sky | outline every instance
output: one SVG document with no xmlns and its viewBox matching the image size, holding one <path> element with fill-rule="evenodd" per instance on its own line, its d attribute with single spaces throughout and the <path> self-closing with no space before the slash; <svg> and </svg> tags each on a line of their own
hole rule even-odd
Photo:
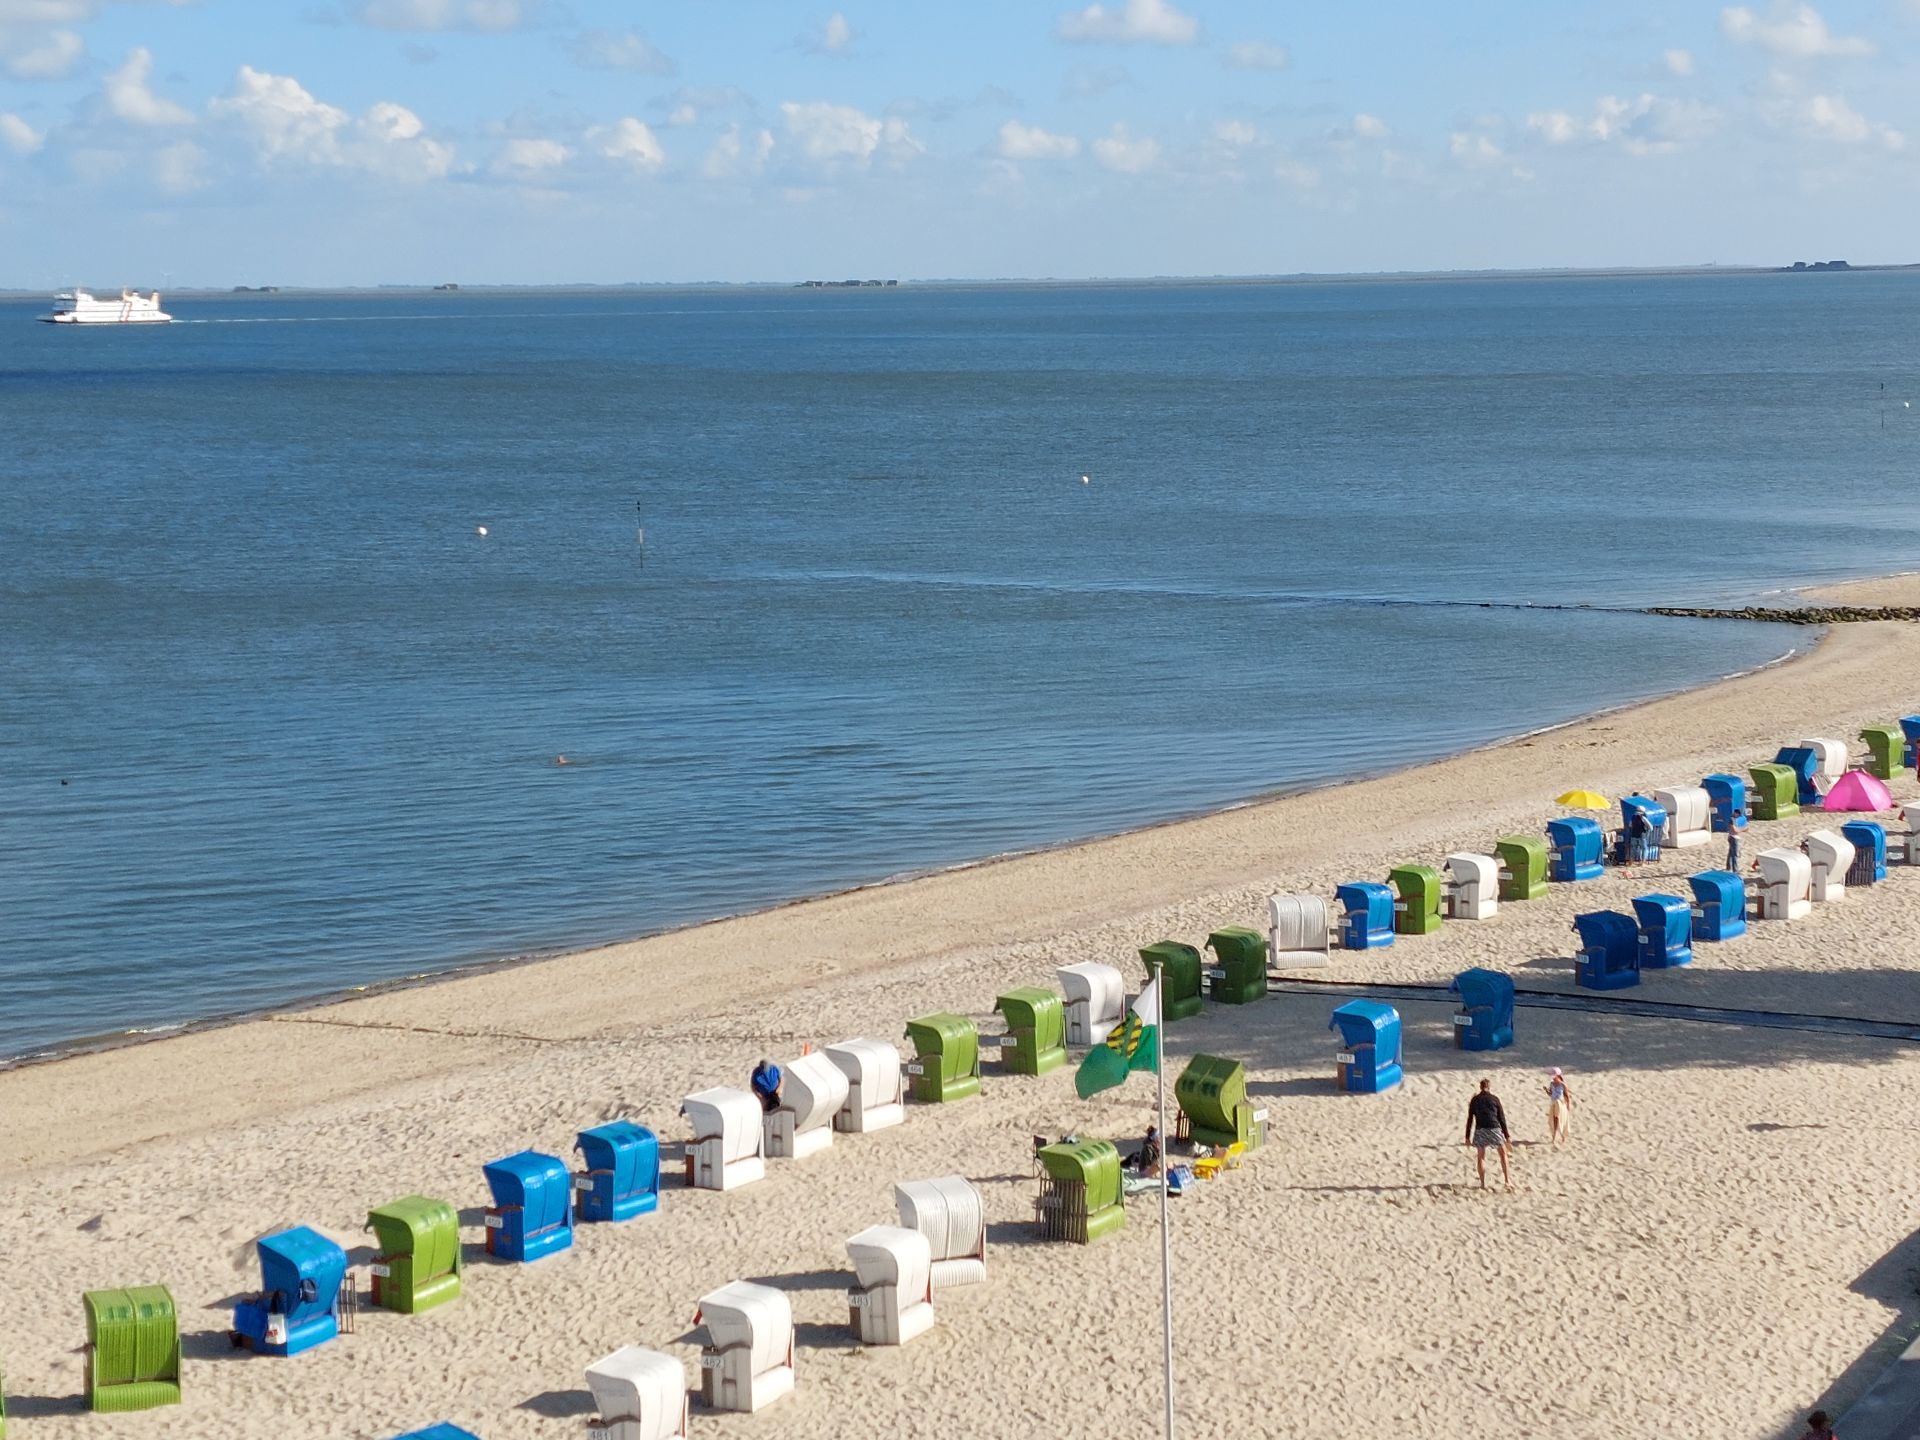
<svg viewBox="0 0 1920 1440">
<path fill-rule="evenodd" d="M 759 0 L 0 0 L 0 286 L 781 281 L 820 277 L 1055 278 L 1920 259 L 1920 0 L 1730 5 L 1657 0 L 1324 0 L 846 0 L 845 8 Z"/>
</svg>

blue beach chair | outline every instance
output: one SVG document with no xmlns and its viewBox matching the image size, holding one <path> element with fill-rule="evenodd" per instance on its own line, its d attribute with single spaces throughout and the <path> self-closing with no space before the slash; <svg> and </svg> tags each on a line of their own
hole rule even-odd
<svg viewBox="0 0 1920 1440">
<path fill-rule="evenodd" d="M 1492 1051 L 1512 1045 L 1515 1001 L 1515 983 L 1509 975 L 1477 967 L 1457 974 L 1448 989 L 1461 997 L 1461 1007 L 1454 1017 L 1454 1031 L 1457 1048 L 1469 1051 Z"/>
<path fill-rule="evenodd" d="M 1692 936 L 1695 942 L 1722 942 L 1732 940 L 1746 933 L 1746 890 L 1743 878 L 1730 871 L 1717 870 L 1698 873 L 1688 878 L 1694 896 Z"/>
<path fill-rule="evenodd" d="M 348 1262 L 343 1248 L 307 1226 L 300 1226 L 259 1239 L 257 1246 L 262 1275 L 262 1291 L 236 1304 L 233 1341 L 266 1356 L 294 1356 L 338 1336 L 338 1301 Z"/>
<path fill-rule="evenodd" d="M 1579 935 L 1581 948 L 1576 958 L 1576 984 L 1584 989 L 1611 990 L 1638 985 L 1640 981 L 1639 957 L 1640 935 L 1634 920 L 1617 912 L 1592 912 L 1575 917 L 1573 928 Z"/>
<path fill-rule="evenodd" d="M 1674 968 L 1690 964 L 1693 957 L 1691 945 L 1692 911 L 1688 901 L 1669 894 L 1652 894 L 1635 898 L 1632 902 L 1639 933 L 1639 964 L 1642 969 Z"/>
</svg>

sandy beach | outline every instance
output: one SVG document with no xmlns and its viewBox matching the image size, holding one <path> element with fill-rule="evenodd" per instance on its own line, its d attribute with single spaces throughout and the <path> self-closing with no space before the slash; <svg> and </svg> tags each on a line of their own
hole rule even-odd
<svg viewBox="0 0 1920 1440">
<path fill-rule="evenodd" d="M 941 1008 L 991 1018 L 994 996 L 1078 959 L 1114 962 L 1137 987 L 1139 945 L 1262 920 L 1269 892 L 1316 889 L 1539 829 L 1575 784 L 1617 795 L 1744 769 L 1805 734 L 1844 737 L 1914 710 L 1920 626 L 1841 626 L 1791 664 L 1451 760 L 1115 838 L 805 903 L 671 935 L 0 1073 L 0 1228 L 10 1300 L 0 1327 L 10 1420 L 23 1436 L 127 1435 L 224 1440 L 289 1433 L 371 1440 L 448 1418 L 491 1440 L 578 1435 L 591 1412 L 582 1367 L 627 1342 L 670 1350 L 696 1375 L 695 1301 L 722 1282 L 751 1277 L 790 1291 L 799 1327 L 797 1395 L 754 1417 L 694 1413 L 695 1434 L 791 1437 L 1137 1433 L 1151 1429 L 1159 1408 L 1158 1245 L 1151 1198 L 1133 1201 L 1125 1231 L 1093 1248 L 1036 1244 L 1029 1137 L 1071 1130 L 1135 1141 L 1150 1119 L 1150 1078 L 1080 1103 L 1068 1072 L 1019 1079 L 988 1065 L 984 1094 L 800 1161 L 771 1161 L 765 1181 L 724 1196 L 667 1187 L 659 1214 L 627 1225 L 582 1227 L 571 1253 L 522 1268 L 481 1255 L 482 1162 L 527 1147 L 567 1156 L 579 1128 L 627 1115 L 677 1142 L 685 1093 L 744 1081 L 753 1061 L 860 1034 L 898 1040 L 906 1018 Z M 1167 1034 L 1171 1067 L 1200 1049 L 1242 1057 L 1270 1118 L 1270 1144 L 1239 1170 L 1176 1201 L 1174 1235 L 1183 1434 L 1604 1437 L 1680 1430 L 1707 1440 L 1774 1440 L 1817 1402 L 1842 1410 L 1918 1319 L 1920 1140 L 1906 1113 L 1920 1080 L 1920 1047 L 1894 1040 L 1605 1013 L 1521 1009 L 1513 1049 L 1480 1058 L 1453 1049 L 1449 1004 L 1404 1003 L 1407 1083 L 1380 1098 L 1335 1092 L 1328 996 L 1283 994 L 1249 1007 L 1213 1007 Z M 461 1301 L 417 1318 L 363 1311 L 356 1333 L 293 1360 L 246 1357 L 227 1346 L 232 1299 L 258 1276 L 244 1243 L 279 1222 L 305 1222 L 359 1244 L 367 1207 L 416 1190 L 460 1206 L 471 1261 Z M 1886 884 L 1649 975 L 1634 999 L 1920 1023 L 1920 870 L 1895 869 Z M 937 1329 L 901 1350 L 855 1348 L 846 1331 L 847 1235 L 893 1218 L 892 1182 L 958 1171 L 978 1181 L 990 1207 L 990 1284 L 941 1296 Z M 1328 979 L 1442 984 L 1469 964 L 1511 971 L 1527 988 L 1572 991 L 1570 919 L 1720 865 L 1719 843 L 1375 952 L 1335 955 Z M 187 1368 L 183 1406 L 124 1416 L 87 1416 L 80 1400 L 83 1289 L 167 1283 L 180 1303 Z M 1488 1074 L 1518 1124 L 1517 1194 L 1478 1191 L 1460 1138 L 1466 1099 Z M 1548 1065 L 1565 1066 L 1578 1102 L 1572 1146 L 1548 1152 L 1541 1084 Z M 1915 603 L 1920 577 L 1833 591 L 1852 603 Z M 1746 855 L 1819 827 L 1818 815 L 1753 827 Z"/>
</svg>

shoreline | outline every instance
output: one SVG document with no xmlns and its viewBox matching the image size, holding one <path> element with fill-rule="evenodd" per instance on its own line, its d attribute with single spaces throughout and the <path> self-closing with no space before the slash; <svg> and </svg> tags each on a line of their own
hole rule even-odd
<svg viewBox="0 0 1920 1440">
<path fill-rule="evenodd" d="M 1828 626 L 1807 643 L 1790 645 L 1785 652 L 1758 665 L 1708 678 L 1694 685 L 1588 711 L 1551 724 L 1510 733 L 1460 749 L 1373 770 L 1275 788 L 1209 808 L 1177 813 L 1141 824 L 991 854 L 805 894 L 679 924 L 579 945 L 566 945 L 480 959 L 342 989 L 316 991 L 270 1005 L 195 1017 L 175 1023 L 73 1038 L 0 1059 L 0 1074 L 224 1029 L 388 995 L 410 993 L 472 977 L 591 957 L 615 948 L 663 940 L 731 922 L 772 917 L 797 908 L 1048 855 L 1193 824 L 1352 785 L 1388 780 L 1423 766 L 1458 761 L 1688 695 L 1808 659 L 1826 641 Z M 1719 617 L 1751 623 L 1774 623 L 1729 612 Z M 1816 589 L 1804 588 L 1791 593 L 1812 596 Z M 1862 584 L 1901 579 L 1899 574 Z"/>
</svg>

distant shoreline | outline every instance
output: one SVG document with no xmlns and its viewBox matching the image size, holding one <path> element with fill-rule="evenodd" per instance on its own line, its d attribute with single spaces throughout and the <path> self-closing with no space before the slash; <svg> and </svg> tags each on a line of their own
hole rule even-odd
<svg viewBox="0 0 1920 1440">
<path fill-rule="evenodd" d="M 1794 270 L 1791 265 L 1730 265 L 1349 272 L 1302 272 L 1260 275 L 1063 277 L 900 277 L 898 285 L 807 285 L 808 277 L 763 280 L 512 282 L 460 281 L 449 291 L 446 281 L 390 282 L 359 286 L 273 284 L 236 289 L 233 285 L 163 287 L 168 295 L 256 302 L 296 296 L 304 298 L 440 294 L 449 300 L 481 296 L 571 293 L 804 291 L 808 294 L 916 290 L 1155 288 L 1196 288 L 1385 283 L 1435 283 L 1466 280 L 1505 281 L 1584 279 L 1672 279 L 1773 275 L 1822 276 L 1920 271 L 1920 263 L 1858 264 L 1839 270 Z M 0 301 L 43 301 L 48 289 L 0 287 Z M 152 288 L 152 281 L 143 279 L 138 288 Z"/>
</svg>

